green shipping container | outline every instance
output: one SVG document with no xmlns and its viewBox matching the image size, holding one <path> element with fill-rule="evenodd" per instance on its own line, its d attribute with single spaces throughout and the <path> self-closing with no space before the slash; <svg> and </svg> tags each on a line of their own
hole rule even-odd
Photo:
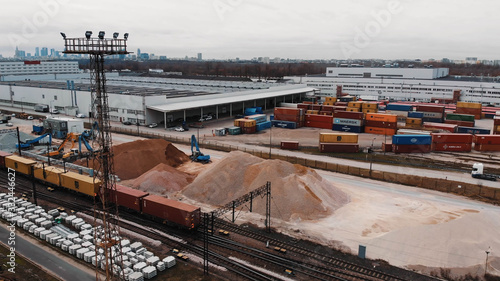
<svg viewBox="0 0 500 281">
<path fill-rule="evenodd" d="M 449 113 L 446 115 L 446 119 L 448 120 L 465 121 L 474 122 L 474 115 L 462 114 L 457 114 Z"/>
<path fill-rule="evenodd" d="M 237 135 L 241 134 L 241 129 L 240 127 L 232 126 L 234 127 L 229 127 L 228 130 L 229 135 Z"/>
</svg>

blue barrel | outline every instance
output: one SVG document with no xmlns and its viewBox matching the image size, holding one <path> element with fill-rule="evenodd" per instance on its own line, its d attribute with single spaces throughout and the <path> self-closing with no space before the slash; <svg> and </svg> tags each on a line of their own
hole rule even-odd
<svg viewBox="0 0 500 281">
<path fill-rule="evenodd" d="M 392 143 L 396 145 L 430 145 L 432 142 L 432 136 L 430 135 L 394 135 L 392 139 Z"/>
</svg>

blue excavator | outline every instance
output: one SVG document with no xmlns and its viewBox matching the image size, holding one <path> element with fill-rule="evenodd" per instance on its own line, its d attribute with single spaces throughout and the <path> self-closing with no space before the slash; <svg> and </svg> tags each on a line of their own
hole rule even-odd
<svg viewBox="0 0 500 281">
<path fill-rule="evenodd" d="M 49 137 L 49 144 L 53 143 L 52 142 L 52 135 L 49 133 L 47 133 L 43 135 L 36 138 L 35 139 L 24 142 L 25 143 L 16 144 L 16 148 L 19 148 L 20 145 L 21 149 L 28 149 L 32 147 L 34 145 L 39 144 L 39 141 L 47 137 Z"/>
<path fill-rule="evenodd" d="M 192 135 L 191 140 L 191 150 L 192 154 L 190 157 L 191 160 L 196 162 L 200 162 L 201 163 L 206 164 L 211 162 L 210 157 L 210 155 L 205 155 L 202 153 L 200 151 L 197 140 L 195 136 L 196 135 Z M 193 150 L 194 146 L 196 149 L 196 151 Z"/>
</svg>

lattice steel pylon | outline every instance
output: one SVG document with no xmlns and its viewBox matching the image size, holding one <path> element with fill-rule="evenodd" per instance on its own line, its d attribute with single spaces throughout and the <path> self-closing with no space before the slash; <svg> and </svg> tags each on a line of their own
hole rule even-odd
<svg viewBox="0 0 500 281">
<path fill-rule="evenodd" d="M 124 34 L 124 39 L 118 39 L 118 33 L 114 33 L 112 38 L 104 38 L 105 33 L 101 30 L 97 38 L 92 38 L 92 31 L 87 31 L 84 38 L 66 38 L 66 34 L 62 33 L 65 43 L 64 54 L 88 54 L 90 61 L 92 119 L 98 123 L 99 129 L 97 136 L 94 141 L 94 155 L 93 159 L 94 177 L 94 183 L 100 181 L 100 187 L 97 196 L 101 202 L 100 207 L 97 199 L 94 200 L 94 228 L 99 226 L 98 220 L 101 220 L 102 231 L 94 230 L 94 241 L 96 245 L 96 280 L 100 280 L 98 256 L 101 256 L 100 248 L 103 252 L 102 261 L 106 274 L 106 280 L 114 280 L 120 278 L 115 273 L 113 253 L 117 251 L 116 244 L 121 253 L 119 239 L 119 223 L 118 210 L 116 204 L 109 204 L 109 196 L 115 196 L 116 186 L 114 172 L 112 142 L 109 113 L 108 100 L 104 67 L 104 57 L 108 55 L 128 55 L 127 46 L 128 33 Z M 115 222 L 111 223 L 113 218 Z"/>
</svg>

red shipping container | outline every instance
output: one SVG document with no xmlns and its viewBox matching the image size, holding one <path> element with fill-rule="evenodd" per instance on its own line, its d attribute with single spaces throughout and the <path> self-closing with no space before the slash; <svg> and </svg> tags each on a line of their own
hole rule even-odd
<svg viewBox="0 0 500 281">
<path fill-rule="evenodd" d="M 304 109 L 298 108 L 294 108 L 277 107 L 274 111 L 274 115 L 280 115 L 278 114 L 289 115 L 302 115 L 304 111 Z"/>
<path fill-rule="evenodd" d="M 475 126 L 475 122 L 466 121 L 452 120 L 445 120 L 445 123 L 448 124 L 455 124 L 459 126 L 469 127 L 473 127 Z"/>
<path fill-rule="evenodd" d="M 297 104 L 297 108 L 300 108 L 305 110 L 306 111 L 310 109 L 310 105 L 308 104 Z"/>
<path fill-rule="evenodd" d="M 456 113 L 463 114 L 467 114 L 474 115 L 475 117 L 475 119 L 481 119 L 482 115 L 482 110 L 479 108 L 457 108 L 456 111 Z"/>
<path fill-rule="evenodd" d="M 331 126 L 333 123 L 334 116 L 319 115 L 310 114 L 305 116 L 305 121 L 322 122 L 329 123 Z"/>
<path fill-rule="evenodd" d="M 392 152 L 392 143 L 384 143 L 383 141 L 382 146 L 382 151 L 385 152 Z"/>
<path fill-rule="evenodd" d="M 341 111 L 337 111 L 334 113 L 334 117 L 337 118 L 352 119 L 359 120 L 363 120 L 364 118 L 364 113 L 360 112 L 355 112 Z"/>
<path fill-rule="evenodd" d="M 427 129 L 440 130 L 444 130 L 453 133 L 455 133 L 458 126 L 458 125 L 453 124 L 437 123 L 428 122 L 424 122 L 423 127 Z"/>
<path fill-rule="evenodd" d="M 0 168 L 5 168 L 5 157 L 13 155 L 12 154 L 7 152 L 1 151 L 0 152 Z"/>
<path fill-rule="evenodd" d="M 330 113 L 334 111 L 335 107 L 336 106 L 333 106 L 323 105 L 321 110 L 326 112 L 330 112 Z"/>
<path fill-rule="evenodd" d="M 434 105 L 417 105 L 416 107 L 416 111 L 425 112 L 430 112 L 443 113 L 443 115 L 445 111 L 445 107 L 444 106 Z"/>
<path fill-rule="evenodd" d="M 455 143 L 464 143 L 471 144 L 473 140 L 473 135 L 471 134 L 465 134 L 445 133 L 433 133 L 431 134 L 432 138 L 432 142 L 435 143 L 448 143 L 446 144 Z"/>
<path fill-rule="evenodd" d="M 298 150 L 299 148 L 299 142 L 297 141 L 281 141 L 281 149 L 294 150 Z"/>
<path fill-rule="evenodd" d="M 288 121 L 293 122 L 297 122 L 301 121 L 302 118 L 300 116 L 294 115 L 288 115 L 278 114 L 274 116 L 274 120 Z"/>
<path fill-rule="evenodd" d="M 346 111 L 347 107 L 348 106 L 333 106 L 333 111 L 335 112 L 342 111 Z"/>
<path fill-rule="evenodd" d="M 252 127 L 240 127 L 242 131 L 243 134 L 252 134 L 256 132 L 256 127 L 254 126 Z"/>
<path fill-rule="evenodd" d="M 310 106 L 310 110 L 316 110 L 321 111 L 322 106 L 320 105 L 319 105 L 314 104 Z"/>
<path fill-rule="evenodd" d="M 470 143 L 433 143 L 432 146 L 432 150 L 435 151 L 442 151 L 461 152 L 470 152 L 472 148 L 472 144 Z"/>
<path fill-rule="evenodd" d="M 427 153 L 431 152 L 431 145 L 395 145 L 393 144 L 392 148 L 394 153 Z"/>
<path fill-rule="evenodd" d="M 118 184 L 116 184 L 116 192 L 113 197 L 113 190 L 110 194 L 109 202 L 116 203 L 120 206 L 126 207 L 126 208 L 134 210 L 141 213 L 141 199 L 147 196 L 150 194 L 143 191 L 131 188 Z"/>
<path fill-rule="evenodd" d="M 314 102 L 307 101 L 303 101 L 302 104 L 307 104 L 312 105 L 313 103 Z"/>
<path fill-rule="evenodd" d="M 484 135 L 477 134 L 479 135 L 474 135 L 474 143 L 477 144 L 498 145 L 500 145 L 500 136 L 498 135 Z"/>
<path fill-rule="evenodd" d="M 387 128 L 397 128 L 397 122 L 390 122 L 378 121 L 366 120 L 365 125 L 365 126 L 370 127 Z"/>
<path fill-rule="evenodd" d="M 482 144 L 475 144 L 474 146 L 474 150 L 479 151 L 500 151 L 500 145 Z M 498 136 L 500 136 L 499 134 Z"/>
<path fill-rule="evenodd" d="M 359 145 L 357 144 L 353 144 L 333 143 L 320 143 L 319 146 L 319 151 L 321 152 L 325 152 L 346 153 L 357 153 L 359 150 Z"/>
<path fill-rule="evenodd" d="M 199 207 L 194 206 L 190 205 L 177 201 L 165 198 L 160 196 L 154 195 L 150 195 L 142 199 L 142 209 L 143 213 L 153 216 L 167 222 L 175 223 L 175 224 L 189 228 L 196 228 L 200 223 L 201 212 Z"/>
<path fill-rule="evenodd" d="M 305 123 L 305 127 L 317 128 L 326 129 L 332 129 L 332 123 L 321 122 L 315 121 L 306 121 Z"/>
<path fill-rule="evenodd" d="M 493 120 L 494 122 L 494 124 L 495 126 L 500 125 L 500 116 L 494 116 Z"/>
</svg>

